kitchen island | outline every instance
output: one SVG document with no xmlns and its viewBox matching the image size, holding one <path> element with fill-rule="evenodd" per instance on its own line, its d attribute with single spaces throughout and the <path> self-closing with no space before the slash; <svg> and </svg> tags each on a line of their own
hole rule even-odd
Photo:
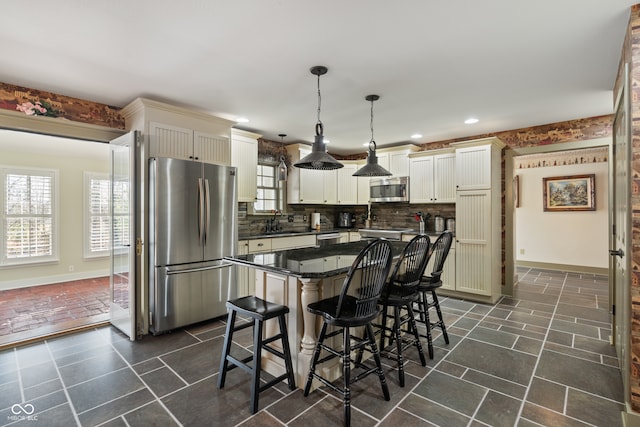
<svg viewBox="0 0 640 427">
<path fill-rule="evenodd" d="M 351 265 L 368 241 L 362 241 L 318 247 L 288 250 L 267 253 L 240 255 L 224 258 L 229 261 L 245 267 L 250 267 L 256 269 L 255 296 L 273 302 L 288 306 L 290 311 L 287 317 L 288 336 L 291 347 L 292 361 L 296 377 L 296 386 L 304 387 L 313 351 L 321 323 L 317 316 L 307 311 L 306 307 L 311 303 L 338 294 L 341 290 L 344 279 Z M 286 371 L 282 359 L 263 353 L 263 369 L 276 376 Z M 334 379 L 341 375 L 341 368 L 337 359 L 334 365 L 326 367 L 323 372 L 323 376 Z M 394 257 L 398 257 L 408 242 L 396 241 L 391 242 Z M 277 323 L 273 320 L 266 323 L 266 336 L 276 335 L 278 328 Z M 274 346 L 280 344 L 275 341 Z"/>
</svg>

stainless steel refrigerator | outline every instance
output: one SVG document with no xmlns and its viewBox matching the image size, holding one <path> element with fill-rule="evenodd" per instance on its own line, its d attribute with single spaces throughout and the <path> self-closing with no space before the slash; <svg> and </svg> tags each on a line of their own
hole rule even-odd
<svg viewBox="0 0 640 427">
<path fill-rule="evenodd" d="M 150 330 L 156 334 L 226 314 L 225 302 L 237 295 L 234 273 L 235 269 L 221 258 L 228 255 L 234 255 L 237 238 L 237 199 L 236 168 L 193 161 L 158 157 L 149 159 L 149 267 L 150 286 L 149 290 Z"/>
</svg>

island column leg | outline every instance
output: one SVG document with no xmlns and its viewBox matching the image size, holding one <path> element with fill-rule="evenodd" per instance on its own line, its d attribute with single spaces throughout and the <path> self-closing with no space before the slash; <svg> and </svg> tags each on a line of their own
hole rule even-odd
<svg viewBox="0 0 640 427">
<path fill-rule="evenodd" d="M 301 354 L 307 355 L 309 361 L 315 347 L 317 338 L 315 325 L 316 323 L 316 315 L 307 310 L 307 305 L 319 301 L 319 285 L 321 279 L 298 278 L 301 283 L 301 306 L 303 321 L 303 334 L 301 342 Z"/>
<path fill-rule="evenodd" d="M 317 339 L 316 328 L 316 315 L 307 310 L 308 304 L 319 301 L 319 285 L 322 279 L 297 278 L 301 285 L 300 292 L 300 298 L 302 314 L 302 331 L 303 333 L 297 358 L 298 359 L 297 370 L 297 387 L 304 388 L 309 373 L 310 365 Z M 313 390 L 319 385 L 314 385 Z"/>
</svg>

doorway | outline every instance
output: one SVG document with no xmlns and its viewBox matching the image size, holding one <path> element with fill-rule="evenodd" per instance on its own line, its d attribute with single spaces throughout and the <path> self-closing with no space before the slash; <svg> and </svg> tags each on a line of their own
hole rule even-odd
<svg viewBox="0 0 640 427">
<path fill-rule="evenodd" d="M 0 271 L 0 346 L 6 346 L 108 322 L 109 296 L 108 208 L 109 170 L 109 146 L 104 143 L 2 129 L 0 133 L 0 154 L 2 174 L 2 223 L 0 231 Z"/>
<path fill-rule="evenodd" d="M 527 148 L 506 150 L 505 153 L 505 286 L 502 292 L 507 295 L 512 295 L 514 286 L 518 280 L 515 268 L 519 250 L 517 243 L 516 211 L 514 193 L 514 177 L 518 174 L 516 169 L 514 169 L 514 159 L 519 156 L 536 155 L 547 153 L 555 153 L 602 147 L 609 147 L 611 144 L 611 138 L 600 138 L 586 141 L 562 143 Z M 540 181 L 539 189 L 535 191 L 534 197 L 539 196 L 539 200 L 542 201 L 542 185 Z M 601 227 L 606 228 L 606 220 Z M 607 185 L 604 185 L 606 195 Z M 522 188 L 522 182 L 520 182 L 520 188 Z M 599 269 L 594 272 L 601 272 Z M 606 180 L 608 182 L 608 173 Z M 604 249 L 606 252 L 606 245 Z M 610 162 L 608 162 L 610 168 Z"/>
</svg>

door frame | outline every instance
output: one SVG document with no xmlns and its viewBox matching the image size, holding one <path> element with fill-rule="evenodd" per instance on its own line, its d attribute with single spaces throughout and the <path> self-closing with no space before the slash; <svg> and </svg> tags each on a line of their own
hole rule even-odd
<svg viewBox="0 0 640 427">
<path fill-rule="evenodd" d="M 512 296 L 514 288 L 518 280 L 515 270 L 516 249 L 515 222 L 515 210 L 513 196 L 514 157 L 524 155 L 546 153 L 607 146 L 611 151 L 612 137 L 606 137 L 590 140 L 551 144 L 533 147 L 504 149 L 504 168 L 505 172 L 504 179 L 505 197 L 504 201 L 505 209 L 505 236 L 504 238 L 505 262 L 504 285 L 502 291 L 503 295 Z M 609 159 L 609 169 L 611 169 L 611 159 Z M 609 282 L 609 288 L 611 292 L 612 284 Z M 610 300 L 610 305 L 614 302 Z"/>
</svg>

